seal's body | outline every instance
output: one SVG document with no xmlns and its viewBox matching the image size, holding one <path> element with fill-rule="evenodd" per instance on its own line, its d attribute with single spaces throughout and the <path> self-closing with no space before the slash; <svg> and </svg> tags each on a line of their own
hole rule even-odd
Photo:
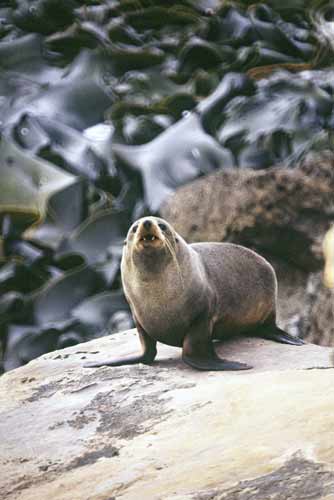
<svg viewBox="0 0 334 500">
<path fill-rule="evenodd" d="M 103 365 L 116 366 L 141 362 L 150 364 L 156 356 L 156 342 L 182 347 L 182 357 L 187 364 L 202 370 L 230 370 L 249 369 L 248 365 L 219 359 L 213 348 L 213 339 L 222 339 L 233 334 L 250 333 L 281 342 L 300 345 L 303 341 L 288 334 L 277 327 L 276 318 L 277 280 L 272 266 L 258 254 L 242 246 L 228 243 L 205 243 L 187 244 L 165 220 L 154 217 L 146 217 L 134 223 L 128 233 L 124 248 L 121 268 L 124 291 L 131 308 L 143 348 L 143 353 L 139 356 L 91 364 L 88 366 L 99 366 Z"/>
</svg>

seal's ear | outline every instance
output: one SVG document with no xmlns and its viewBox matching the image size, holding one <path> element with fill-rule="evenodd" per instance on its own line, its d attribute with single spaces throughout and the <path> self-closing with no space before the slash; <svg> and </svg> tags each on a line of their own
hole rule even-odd
<svg viewBox="0 0 334 500">
<path fill-rule="evenodd" d="M 127 239 L 123 240 L 123 245 L 124 247 L 127 243 Z"/>
</svg>

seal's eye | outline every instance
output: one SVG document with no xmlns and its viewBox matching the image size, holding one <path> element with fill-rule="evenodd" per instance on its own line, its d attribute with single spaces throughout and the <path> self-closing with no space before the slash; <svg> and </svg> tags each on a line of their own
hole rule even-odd
<svg viewBox="0 0 334 500">
<path fill-rule="evenodd" d="M 165 224 L 161 223 L 158 224 L 158 225 L 161 230 L 163 231 L 167 230 L 167 226 Z"/>
<path fill-rule="evenodd" d="M 137 229 L 138 229 L 138 225 L 136 225 L 132 228 L 132 232 L 135 233 L 136 233 Z"/>
</svg>

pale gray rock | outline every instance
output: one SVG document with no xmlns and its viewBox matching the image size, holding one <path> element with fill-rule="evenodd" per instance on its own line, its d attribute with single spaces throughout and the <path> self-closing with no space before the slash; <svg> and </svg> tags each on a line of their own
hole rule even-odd
<svg viewBox="0 0 334 500">
<path fill-rule="evenodd" d="M 279 344 L 256 338 L 238 338 L 216 346 L 221 356 L 254 365 L 254 369 L 246 372 L 198 372 L 183 364 L 180 358 L 180 349 L 159 345 L 157 361 L 151 366 L 138 365 L 113 368 L 105 367 L 94 369 L 83 368 L 83 362 L 129 354 L 139 349 L 135 329 L 48 354 L 2 376 L 0 380 L 0 423 L 1 455 L 0 498 L 26 500 L 40 499 L 65 500 L 167 500 L 185 499 L 200 500 L 300 500 L 312 498 L 330 500 L 334 499 L 333 395 L 334 375 L 332 349 L 309 344 L 299 347 Z"/>
</svg>

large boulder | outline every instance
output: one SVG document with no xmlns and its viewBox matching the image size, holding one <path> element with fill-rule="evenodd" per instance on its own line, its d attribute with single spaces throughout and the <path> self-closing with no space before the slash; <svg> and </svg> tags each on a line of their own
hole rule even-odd
<svg viewBox="0 0 334 500">
<path fill-rule="evenodd" d="M 272 500 L 333 499 L 334 486 L 333 409 L 333 353 L 331 349 L 309 344 L 300 347 L 285 345 L 254 338 L 240 338 L 217 345 L 217 350 L 224 357 L 253 364 L 253 370 L 242 372 L 198 372 L 183 364 L 178 349 L 159 345 L 158 360 L 151 366 L 142 365 L 92 369 L 83 368 L 83 362 L 134 352 L 138 347 L 135 329 L 45 355 L 20 368 L 7 373 L 0 379 L 0 415 L 1 459 L 0 498 L 30 500 L 51 498 L 55 500 L 130 500 L 134 499 L 167 500 L 185 499 Z"/>
<path fill-rule="evenodd" d="M 332 219 L 333 221 L 334 156 L 331 152 L 310 156 L 297 168 L 275 167 L 260 171 L 242 170 L 222 170 L 195 181 L 181 188 L 165 202 L 161 210 L 163 217 L 173 224 L 177 231 L 190 242 L 201 241 L 231 241 L 259 248 L 292 263 L 297 267 L 308 271 L 317 270 L 323 266 L 322 241 Z"/>
</svg>

